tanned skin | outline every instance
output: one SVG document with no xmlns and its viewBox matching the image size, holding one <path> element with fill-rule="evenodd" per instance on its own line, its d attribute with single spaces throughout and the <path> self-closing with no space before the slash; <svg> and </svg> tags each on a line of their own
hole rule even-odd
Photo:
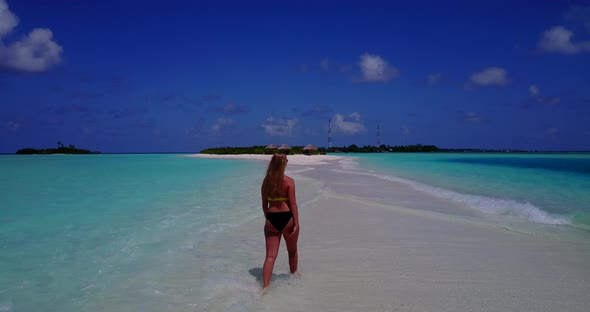
<svg viewBox="0 0 590 312">
<path fill-rule="evenodd" d="M 301 277 L 297 271 L 298 261 L 297 245 L 299 234 L 299 219 L 294 180 L 288 176 L 284 176 L 282 186 L 282 197 L 288 198 L 288 201 L 268 201 L 269 196 L 262 191 L 262 209 L 265 216 L 269 212 L 280 212 L 291 211 L 292 215 L 291 219 L 282 231 L 278 231 L 267 219 L 265 223 L 264 231 L 266 242 L 266 256 L 263 267 L 263 292 L 269 285 L 273 269 L 278 253 L 281 237 L 284 237 L 287 248 L 289 260 L 290 272 L 296 277 Z M 286 156 L 282 155 L 285 159 L 282 169 L 283 173 L 287 163 Z"/>
</svg>

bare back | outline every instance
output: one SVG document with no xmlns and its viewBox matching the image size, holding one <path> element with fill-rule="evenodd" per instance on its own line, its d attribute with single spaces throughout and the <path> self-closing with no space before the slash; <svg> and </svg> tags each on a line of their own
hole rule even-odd
<svg viewBox="0 0 590 312">
<path fill-rule="evenodd" d="M 296 202 L 295 194 L 294 189 L 294 180 L 288 176 L 283 176 L 283 189 L 281 193 L 281 197 L 288 199 L 287 201 L 277 200 L 268 200 L 268 212 L 277 212 L 290 211 L 293 203 Z"/>
</svg>

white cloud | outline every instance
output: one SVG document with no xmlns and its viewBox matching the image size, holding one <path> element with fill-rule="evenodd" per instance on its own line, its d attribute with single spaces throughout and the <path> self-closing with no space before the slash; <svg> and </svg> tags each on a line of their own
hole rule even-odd
<svg viewBox="0 0 590 312">
<path fill-rule="evenodd" d="M 473 112 L 467 112 L 469 113 L 465 113 L 464 117 L 465 121 L 470 122 L 477 123 L 481 121 L 481 117 L 475 113 Z"/>
<path fill-rule="evenodd" d="M 13 28 L 17 25 L 19 21 L 17 17 L 8 9 L 8 6 L 5 0 L 0 0 L 0 38 L 4 37 L 7 33 L 11 32 Z"/>
<path fill-rule="evenodd" d="M 361 120 L 361 116 L 358 112 L 354 112 L 348 116 L 345 116 L 341 114 L 336 114 L 333 118 L 332 124 L 334 125 L 334 131 L 349 135 L 354 135 L 366 131 L 365 127 Z"/>
<path fill-rule="evenodd" d="M 219 118 L 215 121 L 217 122 L 211 127 L 211 131 L 215 133 L 217 133 L 221 132 L 222 129 L 229 125 L 233 123 L 233 120 L 229 118 Z"/>
<path fill-rule="evenodd" d="M 504 85 L 508 83 L 508 78 L 505 69 L 497 67 L 490 67 L 480 72 L 475 73 L 471 76 L 470 80 L 473 84 L 483 86 L 500 85 Z"/>
<path fill-rule="evenodd" d="M 442 74 L 438 73 L 434 74 L 432 74 L 428 75 L 427 80 L 428 84 L 435 85 L 441 82 L 442 80 Z"/>
<path fill-rule="evenodd" d="M 538 87 L 535 85 L 530 85 L 529 90 L 529 91 L 531 95 L 537 102 L 545 104 L 559 104 L 560 100 L 560 98 L 556 97 L 551 97 L 543 96 L 540 91 Z"/>
<path fill-rule="evenodd" d="M 15 131 L 19 129 L 21 125 L 21 122 L 17 121 L 7 121 L 5 125 L 7 129 L 14 132 Z"/>
<path fill-rule="evenodd" d="M 223 106 L 213 106 L 208 108 L 208 111 L 213 112 L 220 112 L 228 114 L 241 114 L 246 113 L 249 111 L 247 107 L 234 104 L 227 104 Z"/>
<path fill-rule="evenodd" d="M 46 70 L 51 66 L 60 62 L 63 48 L 53 40 L 53 34 L 50 29 L 42 28 L 35 28 L 26 36 L 20 40 L 7 45 L 3 41 L 6 34 L 10 33 L 19 22 L 18 18 L 9 10 L 5 0 L 0 0 L 0 67 L 4 67 L 20 71 L 33 72 L 41 72 Z"/>
<path fill-rule="evenodd" d="M 582 52 L 590 52 L 590 41 L 576 42 L 572 41 L 573 32 L 561 26 L 557 26 L 546 31 L 541 34 L 541 38 L 538 43 L 539 50 L 545 52 L 555 52 L 565 54 L 574 54 Z"/>
<path fill-rule="evenodd" d="M 359 63 L 360 69 L 362 73 L 362 81 L 371 82 L 380 82 L 387 81 L 398 76 L 399 76 L 399 71 L 396 67 L 391 66 L 383 59 L 377 55 L 373 55 L 366 53 L 361 55 Z"/>
<path fill-rule="evenodd" d="M 292 119 L 276 118 L 271 116 L 264 120 L 261 125 L 264 129 L 266 134 L 273 136 L 291 136 L 297 123 L 297 119 Z"/>
<path fill-rule="evenodd" d="M 24 119 L 23 117 L 17 117 L 13 119 L 15 120 L 10 120 L 6 122 L 5 123 L 5 127 L 10 131 L 14 132 L 18 130 L 23 124 L 25 120 Z"/>
</svg>

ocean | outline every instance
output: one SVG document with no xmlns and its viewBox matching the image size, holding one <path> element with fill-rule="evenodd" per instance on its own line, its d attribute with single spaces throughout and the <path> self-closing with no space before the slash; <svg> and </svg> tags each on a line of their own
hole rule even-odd
<svg viewBox="0 0 590 312">
<path fill-rule="evenodd" d="M 264 161 L 191 158 L 175 154 L 137 155 L 106 155 L 87 155 L 0 156 L 0 311 L 239 311 L 264 310 L 267 306 L 257 301 L 260 284 L 253 278 L 261 273 L 249 263 L 263 261 L 258 255 L 264 247 L 259 191 L 266 166 Z M 486 213 L 527 220 L 527 222 L 588 229 L 590 224 L 590 154 L 395 154 L 353 154 L 340 164 L 341 170 L 362 171 L 383 179 L 401 182 L 431 195 L 454 200 Z M 301 210 L 316 196 L 321 185 L 309 180 L 298 180 L 298 194 Z M 286 268 L 286 257 L 280 256 L 276 266 Z M 224 244 L 224 239 L 231 236 L 232 244 Z M 287 277 L 277 283 L 292 283 Z"/>
<path fill-rule="evenodd" d="M 180 155 L 61 155 L 21 156 L 0 156 L 0 311 L 125 311 L 165 311 L 168 305 L 177 305 L 174 299 L 166 300 L 168 293 L 164 285 L 169 276 L 177 276 L 176 268 L 180 261 L 202 259 L 209 253 L 199 247 L 218 234 L 260 215 L 259 188 L 265 169 L 261 162 L 187 158 Z M 175 296 L 185 291 L 195 294 L 200 291 L 196 282 L 193 289 L 167 289 Z M 195 271 L 204 270 L 207 266 L 198 262 Z"/>
<path fill-rule="evenodd" d="M 490 214 L 505 215 L 543 224 L 568 225 L 590 230 L 590 153 L 513 154 L 507 153 L 386 153 L 360 155 L 356 158 L 360 166 L 382 178 L 403 182 L 429 194 L 463 203 L 472 208 Z"/>
</svg>

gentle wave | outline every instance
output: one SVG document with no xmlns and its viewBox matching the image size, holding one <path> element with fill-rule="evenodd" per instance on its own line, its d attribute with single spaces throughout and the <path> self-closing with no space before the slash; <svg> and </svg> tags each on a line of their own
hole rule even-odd
<svg viewBox="0 0 590 312">
<path fill-rule="evenodd" d="M 579 212 L 575 212 L 573 216 L 573 223 L 574 225 L 585 229 L 590 230 L 590 213 Z"/>
<path fill-rule="evenodd" d="M 386 175 L 369 173 L 345 171 L 335 169 L 334 171 L 353 174 L 365 175 L 375 177 L 384 180 L 406 184 L 417 190 L 437 197 L 451 200 L 465 204 L 469 207 L 474 208 L 482 212 L 491 214 L 506 215 L 521 218 L 538 223 L 556 225 L 572 225 L 572 217 L 551 215 L 533 204 L 526 202 L 519 202 L 509 199 L 492 198 L 483 196 L 464 194 L 449 190 L 424 184 L 407 179 Z"/>
<path fill-rule="evenodd" d="M 470 207 L 476 208 L 485 213 L 507 215 L 526 219 L 533 222 L 546 224 L 559 225 L 568 225 L 573 223 L 570 218 L 551 215 L 532 204 L 527 202 L 524 203 L 509 199 L 490 198 L 490 197 L 463 194 L 439 188 L 422 185 L 416 185 L 415 188 L 421 190 L 438 197 L 452 200 L 463 203 Z"/>
<path fill-rule="evenodd" d="M 287 173 L 292 174 L 296 174 L 305 172 L 313 170 L 315 170 L 315 168 L 311 167 L 304 167 L 306 168 L 298 169 L 287 169 Z"/>
<path fill-rule="evenodd" d="M 346 157 L 341 160 L 339 160 L 340 167 L 343 169 L 357 169 L 359 165 L 360 164 L 356 161 L 355 157 Z"/>
</svg>

